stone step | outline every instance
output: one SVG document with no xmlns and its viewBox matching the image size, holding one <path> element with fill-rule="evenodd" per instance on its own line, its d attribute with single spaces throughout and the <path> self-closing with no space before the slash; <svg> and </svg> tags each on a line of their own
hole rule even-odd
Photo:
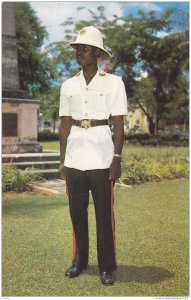
<svg viewBox="0 0 191 300">
<path fill-rule="evenodd" d="M 34 153 L 12 154 L 2 154 L 2 162 L 5 163 L 12 164 L 16 166 L 20 169 L 24 169 L 28 168 L 29 173 L 34 174 L 36 174 L 43 178 L 50 180 L 51 179 L 56 179 L 60 178 L 59 166 L 60 160 L 60 153 L 58 152 L 44 152 L 42 153 Z"/>
<path fill-rule="evenodd" d="M 40 153 L 32 153 L 14 154 L 2 154 L 2 162 L 5 163 L 22 162 L 40 161 L 58 161 L 60 157 L 60 153 L 58 152 L 44 152 Z"/>
<path fill-rule="evenodd" d="M 60 173 L 58 169 L 30 169 L 29 172 L 30 174 L 34 174 L 35 176 L 35 174 L 46 179 L 60 179 Z"/>
<path fill-rule="evenodd" d="M 56 161 L 31 161 L 19 162 L 15 162 L 9 163 L 14 165 L 20 169 L 32 168 L 43 169 L 53 169 L 57 168 L 58 170 L 60 162 L 59 160 Z"/>
</svg>

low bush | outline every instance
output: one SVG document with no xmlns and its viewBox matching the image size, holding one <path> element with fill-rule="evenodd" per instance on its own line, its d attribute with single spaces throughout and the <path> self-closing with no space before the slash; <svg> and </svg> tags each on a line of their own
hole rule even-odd
<svg viewBox="0 0 191 300">
<path fill-rule="evenodd" d="M 30 183 L 38 177 L 39 179 L 39 175 L 29 173 L 29 169 L 21 170 L 15 167 L 14 165 L 10 164 L 2 164 L 2 190 L 3 192 L 8 191 L 13 191 L 22 192 L 27 190 L 31 190 L 31 188 Z"/>
<path fill-rule="evenodd" d="M 189 144 L 189 140 L 185 138 L 185 139 L 177 135 L 171 136 L 156 136 L 152 135 L 150 136 L 147 134 L 135 134 L 131 135 L 125 134 L 125 142 L 131 145 L 150 146 L 176 146 L 174 147 L 188 146 Z"/>
<path fill-rule="evenodd" d="M 17 171 L 17 169 L 14 165 L 2 164 L 2 189 L 3 193 L 5 191 L 11 190 L 12 186 L 12 184 L 16 175 Z"/>
<path fill-rule="evenodd" d="M 52 132 L 48 130 L 44 130 L 44 131 L 38 133 L 38 141 L 48 141 L 59 140 L 59 134 L 57 133 Z"/>
<path fill-rule="evenodd" d="M 149 152 L 148 155 L 142 156 L 144 155 L 133 154 L 123 161 L 123 172 L 119 182 L 132 185 L 134 184 L 138 184 L 147 182 L 160 181 L 163 179 L 187 178 L 189 177 L 189 166 L 188 161 L 182 158 L 178 158 L 174 156 L 167 155 L 163 157 L 149 157 Z"/>
</svg>

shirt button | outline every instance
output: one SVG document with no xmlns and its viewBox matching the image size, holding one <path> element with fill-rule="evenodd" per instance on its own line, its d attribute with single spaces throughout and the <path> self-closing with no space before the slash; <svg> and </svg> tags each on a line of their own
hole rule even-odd
<svg viewBox="0 0 191 300">
<path fill-rule="evenodd" d="M 88 113 L 85 113 L 85 116 L 88 116 Z"/>
<path fill-rule="evenodd" d="M 87 101 L 84 102 L 87 104 Z"/>
<path fill-rule="evenodd" d="M 86 90 L 89 90 L 88 86 L 87 88 L 86 86 Z"/>
</svg>

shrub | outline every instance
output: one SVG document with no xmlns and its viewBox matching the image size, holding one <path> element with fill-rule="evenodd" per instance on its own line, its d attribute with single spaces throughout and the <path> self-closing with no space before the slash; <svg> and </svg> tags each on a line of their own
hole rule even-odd
<svg viewBox="0 0 191 300">
<path fill-rule="evenodd" d="M 41 141 L 46 141 L 55 140 L 59 140 L 59 134 L 57 133 L 52 132 L 48 130 L 44 130 L 44 131 L 38 133 L 38 140 Z"/>
<path fill-rule="evenodd" d="M 126 142 L 131 145 L 153 146 L 176 146 L 174 147 L 188 146 L 189 144 L 189 140 L 187 139 L 181 138 L 181 137 L 177 135 L 169 136 L 159 136 L 161 135 L 155 136 L 150 136 L 147 134 L 136 134 L 130 135 L 126 134 L 125 137 L 125 142 Z"/>
<path fill-rule="evenodd" d="M 34 180 L 38 178 L 39 180 L 40 176 L 35 174 L 31 174 L 29 169 L 21 170 L 15 167 L 14 165 L 10 164 L 3 164 L 2 167 L 2 188 L 3 192 L 13 190 L 11 191 L 15 191 L 22 192 L 27 190 L 31 190 L 31 188 L 30 183 Z"/>
<path fill-rule="evenodd" d="M 166 148 L 166 149 L 158 147 L 160 148 L 139 147 L 135 148 L 127 147 L 125 153 L 122 166 L 123 166 L 123 170 L 122 175 L 119 181 L 126 184 L 138 184 L 146 182 L 160 181 L 164 179 L 187 178 L 189 177 L 189 165 L 188 160 L 186 157 L 186 150 L 183 154 L 180 148 Z"/>
<path fill-rule="evenodd" d="M 29 184 L 32 180 L 33 176 L 30 175 L 32 174 L 29 174 L 28 170 L 23 170 L 25 171 L 17 169 L 16 174 L 16 175 L 13 180 L 12 185 L 12 190 L 21 192 L 25 191 L 29 189 Z"/>
<path fill-rule="evenodd" d="M 146 182 L 159 181 L 163 179 L 184 178 L 188 178 L 188 165 L 189 164 L 181 162 L 183 163 L 174 164 L 172 161 L 167 164 L 162 163 L 162 162 L 151 159 L 145 159 L 141 161 L 136 161 L 136 160 L 130 163 L 125 164 L 124 167 L 123 173 L 121 179 L 122 182 L 126 184 L 138 184 Z"/>
<path fill-rule="evenodd" d="M 17 171 L 17 169 L 14 165 L 2 164 L 2 189 L 3 193 L 5 191 L 11 190 L 12 186 L 12 184 L 16 175 Z"/>
</svg>

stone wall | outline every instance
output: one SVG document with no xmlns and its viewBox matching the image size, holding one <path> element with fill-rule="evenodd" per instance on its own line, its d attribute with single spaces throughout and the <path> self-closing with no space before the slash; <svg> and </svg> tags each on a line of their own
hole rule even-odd
<svg viewBox="0 0 191 300">
<path fill-rule="evenodd" d="M 37 111 L 39 107 L 39 100 L 28 100 L 8 99 L 3 99 L 2 109 L 3 117 L 3 144 L 2 142 L 3 149 L 3 153 L 13 153 L 36 152 L 42 152 L 41 146 L 37 143 L 37 122 L 38 124 L 37 115 Z"/>
</svg>

